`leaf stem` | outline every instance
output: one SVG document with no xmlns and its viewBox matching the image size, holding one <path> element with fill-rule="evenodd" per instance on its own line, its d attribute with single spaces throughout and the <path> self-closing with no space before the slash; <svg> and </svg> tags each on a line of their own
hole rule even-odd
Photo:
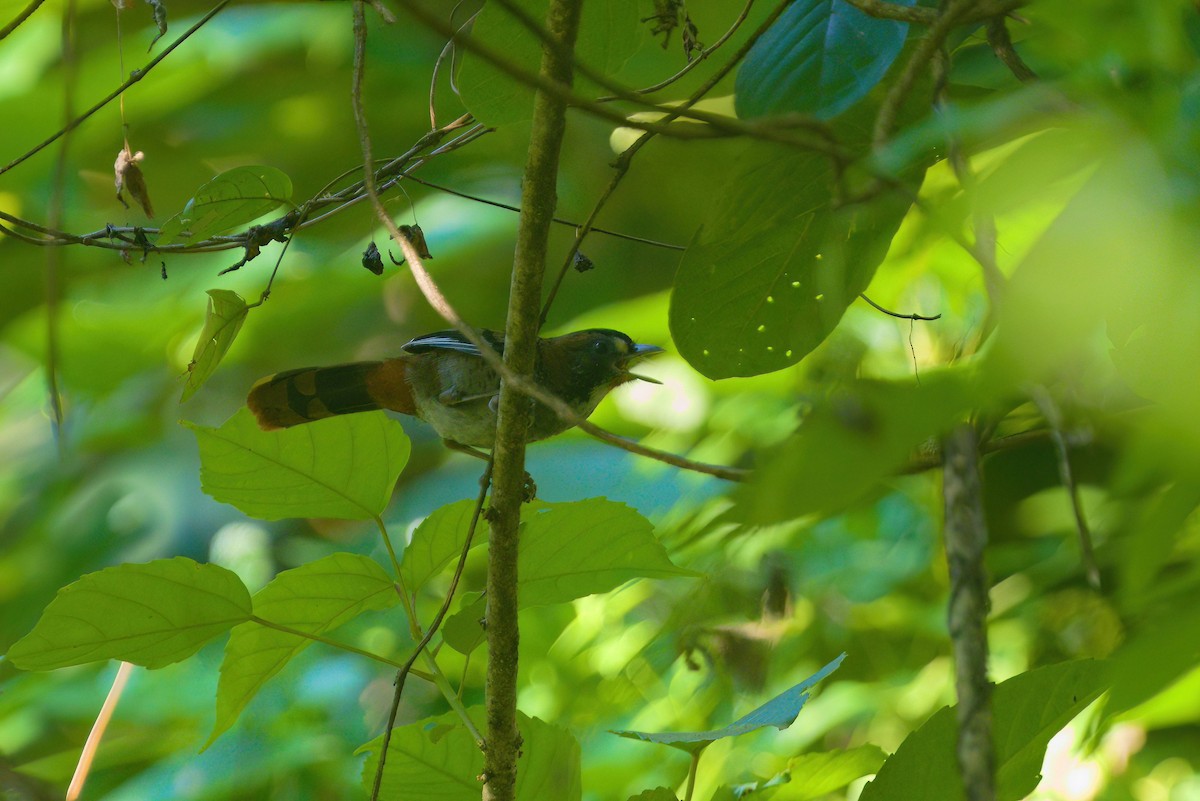
<svg viewBox="0 0 1200 801">
<path fill-rule="evenodd" d="M 348 644 L 340 642 L 315 634 L 297 629 L 265 619 L 255 615 L 250 615 L 249 620 L 271 629 L 323 644 L 337 649 L 356 654 L 375 661 L 397 668 L 402 667 L 402 663 L 364 650 Z M 413 673 L 428 682 L 436 684 L 435 678 L 432 674 L 414 670 Z"/>
<path fill-rule="evenodd" d="M 703 747 L 691 754 L 691 761 L 689 767 L 688 780 L 683 801 L 690 801 L 692 800 L 700 758 L 703 752 Z"/>
</svg>

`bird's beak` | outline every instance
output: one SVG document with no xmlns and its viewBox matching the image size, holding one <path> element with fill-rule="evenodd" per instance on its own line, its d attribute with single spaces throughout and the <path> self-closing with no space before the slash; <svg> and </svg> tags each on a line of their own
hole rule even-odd
<svg viewBox="0 0 1200 801">
<path fill-rule="evenodd" d="M 620 367 L 620 372 L 623 381 L 641 380 L 661 385 L 661 381 L 650 377 L 630 372 L 628 368 L 637 362 L 649 357 L 665 352 L 663 348 L 654 345 L 642 344 L 637 344 L 630 355 L 624 359 Z"/>
</svg>

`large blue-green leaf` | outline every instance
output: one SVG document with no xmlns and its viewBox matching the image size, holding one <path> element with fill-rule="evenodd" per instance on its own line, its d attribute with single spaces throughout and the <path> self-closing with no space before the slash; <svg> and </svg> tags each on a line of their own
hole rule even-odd
<svg viewBox="0 0 1200 801">
<path fill-rule="evenodd" d="M 249 593 L 235 574 L 217 565 L 200 564 L 183 556 L 140 564 L 123 564 L 89 574 L 60 590 L 31 632 L 12 646 L 7 657 L 18 667 L 29 670 L 46 670 L 116 658 L 150 668 L 164 667 L 192 655 L 208 641 L 248 619 L 252 611 Z"/>
<path fill-rule="evenodd" d="M 613 731 L 619 736 L 667 745 L 692 753 L 702 750 L 715 741 L 723 738 L 740 735 L 768 726 L 784 729 L 792 724 L 809 697 L 806 691 L 838 668 L 846 656 L 844 652 L 812 675 L 731 724 L 718 730 L 693 732 L 666 732 L 656 733 L 632 731 Z"/>
<path fill-rule="evenodd" d="M 863 97 L 879 82 L 900 52 L 908 32 L 908 23 L 870 17 L 844 0 L 799 0 L 790 6 L 754 46 L 739 69 L 736 81 L 736 107 L 739 117 L 748 118 L 791 112 L 809 114 L 823 119 L 835 116 Z M 915 0 L 899 0 L 898 5 L 912 5 Z"/>
<path fill-rule="evenodd" d="M 670 304 L 670 328 L 679 353 L 698 371 L 713 379 L 769 373 L 795 364 L 817 346 L 834 329 L 847 308 L 869 284 L 910 204 L 901 194 L 887 194 L 869 203 L 833 209 L 832 168 L 824 156 L 755 143 L 743 154 L 733 176 L 685 252 L 676 275 Z"/>
</svg>

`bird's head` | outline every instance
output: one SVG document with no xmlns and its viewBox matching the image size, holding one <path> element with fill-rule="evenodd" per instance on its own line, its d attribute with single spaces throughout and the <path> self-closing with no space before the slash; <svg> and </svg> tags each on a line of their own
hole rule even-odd
<svg viewBox="0 0 1200 801">
<path fill-rule="evenodd" d="M 608 329 L 587 329 L 542 341 L 541 356 L 542 381 L 569 402 L 589 402 L 592 407 L 609 391 L 619 385 L 637 379 L 661 384 L 655 379 L 632 372 L 634 365 L 646 358 L 664 351 L 655 345 L 637 344 L 626 334 Z"/>
</svg>

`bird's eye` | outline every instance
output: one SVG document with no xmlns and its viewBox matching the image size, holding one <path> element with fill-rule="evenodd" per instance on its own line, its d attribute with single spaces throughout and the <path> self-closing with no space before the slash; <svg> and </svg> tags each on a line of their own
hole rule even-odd
<svg viewBox="0 0 1200 801">
<path fill-rule="evenodd" d="M 595 353 L 603 355 L 611 354 L 613 351 L 613 345 L 608 339 L 597 339 L 592 344 L 592 349 Z"/>
</svg>

